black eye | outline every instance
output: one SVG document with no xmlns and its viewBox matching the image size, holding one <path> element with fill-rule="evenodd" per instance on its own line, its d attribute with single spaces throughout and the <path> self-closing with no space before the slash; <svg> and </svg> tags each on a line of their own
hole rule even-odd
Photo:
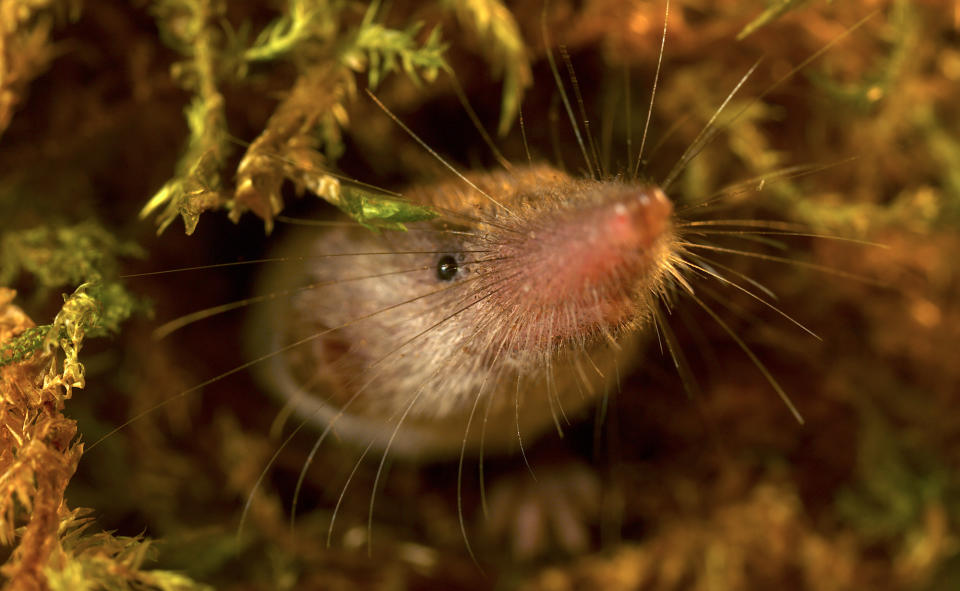
<svg viewBox="0 0 960 591">
<path fill-rule="evenodd" d="M 437 279 L 444 281 L 450 281 L 456 277 L 459 269 L 457 260 L 451 255 L 444 255 L 439 260 L 437 266 Z"/>
</svg>

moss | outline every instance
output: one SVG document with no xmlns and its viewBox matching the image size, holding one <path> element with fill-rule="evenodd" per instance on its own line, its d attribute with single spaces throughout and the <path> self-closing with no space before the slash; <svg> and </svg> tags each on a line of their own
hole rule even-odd
<svg viewBox="0 0 960 591">
<path fill-rule="evenodd" d="M 707 588 L 947 589 L 957 578 L 956 536 L 960 530 L 956 344 L 960 207 L 959 54 L 949 6 L 934 3 L 672 2 L 662 71 L 641 166 L 647 178 L 664 179 L 747 70 L 765 55 L 669 192 L 680 210 L 780 221 L 801 236 L 753 237 L 751 243 L 801 265 L 723 260 L 824 340 L 807 339 L 730 294 L 702 295 L 762 360 L 807 421 L 798 428 L 758 372 L 704 312 L 676 309 L 663 348 L 684 350 L 683 388 L 653 342 L 640 376 L 623 377 L 624 395 L 611 400 L 607 433 L 616 456 L 603 531 L 609 545 L 588 555 L 529 565 L 484 561 L 491 578 L 483 579 L 462 549 L 456 510 L 461 500 L 469 523 L 479 502 L 457 495 L 456 466 L 419 472 L 398 462 L 384 478 L 374 506 L 372 560 L 363 549 L 374 473 L 358 467 L 327 548 L 331 509 L 354 467 L 353 458 L 320 458 L 293 534 L 289 526 L 290 488 L 314 439 L 295 437 L 263 482 L 260 473 L 281 444 L 269 432 L 274 409 L 239 378 L 237 321 L 217 318 L 155 342 L 144 322 L 130 321 L 149 296 L 167 316 L 188 315 L 206 297 L 216 304 L 248 297 L 228 268 L 118 280 L 118 274 L 250 261 L 295 191 L 316 194 L 374 228 L 395 228 L 433 214 L 352 178 L 396 188 L 434 177 L 439 165 L 357 89 L 372 84 L 393 113 L 457 168 L 492 164 L 457 96 L 468 95 L 483 125 L 504 132 L 499 145 L 513 162 L 556 152 L 574 171 L 584 166 L 579 147 L 560 117 L 540 34 L 543 6 L 489 1 L 362 5 L 338 1 L 234 2 L 199 0 L 83 4 L 0 0 L 0 12 L 15 6 L 26 18 L 0 19 L 5 62 L 0 61 L 0 195 L 4 195 L 0 283 L 17 286 L 36 327 L 5 291 L 0 358 L 3 413 L 1 525 L 8 588 L 199 588 L 198 578 L 220 588 L 487 588 L 491 583 L 528 588 Z M 551 0 L 546 16 L 555 56 L 564 43 L 608 172 L 634 170 L 664 14 L 660 4 Z M 192 235 L 154 237 L 155 225 L 135 220 L 143 206 L 161 229 L 181 218 Z M 876 279 L 869 285 L 803 271 L 821 265 Z M 249 496 L 251 509 L 242 543 L 236 544 L 236 517 Z M 793 76 L 785 75 L 840 35 L 844 39 Z M 885 244 L 875 248 L 805 234 L 835 234 Z M 88 445 L 136 416 L 137 420 L 82 457 Z M 141 251 L 121 235 L 146 246 L 151 262 L 130 261 Z M 514 124 L 522 98 L 525 139 Z M 92 517 L 118 534 L 96 531 Z M 681 404 L 684 389 L 701 393 Z M 96 212 L 97 224 L 75 214 Z"/>
</svg>

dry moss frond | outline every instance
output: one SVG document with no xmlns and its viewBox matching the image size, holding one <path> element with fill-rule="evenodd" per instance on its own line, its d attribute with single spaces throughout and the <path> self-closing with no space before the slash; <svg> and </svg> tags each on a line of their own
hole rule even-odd
<svg viewBox="0 0 960 591">
<path fill-rule="evenodd" d="M 16 107 L 23 99 L 30 81 L 44 71 L 55 56 L 55 52 L 50 42 L 50 37 L 54 24 L 58 21 L 78 19 L 81 3 L 77 0 L 0 0 L 0 137 L 9 125 Z"/>
<path fill-rule="evenodd" d="M 75 441 L 76 423 L 61 414 L 63 404 L 75 382 L 75 376 L 58 376 L 53 370 L 49 355 L 40 355 L 25 361 L 0 367 L 0 507 L 0 543 L 9 546 L 19 540 L 8 562 L 0 570 L 10 580 L 9 589 L 44 589 L 44 571 L 56 547 L 58 525 L 66 510 L 63 494 L 82 453 L 82 445 Z M 15 294 L 12 290 L 0 287 L 0 342 L 6 342 L 14 335 L 33 327 L 32 321 L 18 308 L 11 303 Z"/>
<path fill-rule="evenodd" d="M 196 94 L 186 113 L 190 129 L 190 144 L 180 163 L 178 174 L 150 199 L 141 212 L 141 218 L 163 208 L 158 218 L 158 232 L 162 232 L 178 214 L 184 221 L 187 234 L 193 233 L 201 212 L 226 206 L 234 222 L 248 209 L 263 219 L 268 233 L 272 228 L 273 218 L 283 207 L 280 187 L 285 179 L 293 180 L 300 189 L 337 186 L 335 179 L 325 174 L 327 160 L 335 160 L 342 150 L 340 129 L 348 124 L 345 103 L 357 96 L 352 72 L 366 72 L 372 88 L 393 71 L 402 70 L 412 81 L 433 80 L 445 65 L 439 29 L 434 29 L 421 44 L 416 41 L 422 23 L 414 23 L 403 30 L 391 29 L 375 21 L 377 4 L 370 5 L 358 27 L 350 27 L 345 3 L 317 0 L 291 0 L 286 13 L 265 28 L 249 48 L 226 48 L 218 28 L 225 17 L 225 6 L 212 1 L 164 0 L 157 10 L 161 25 L 179 49 L 193 58 L 178 65 L 175 71 L 183 86 Z M 241 84 L 250 64 L 281 59 L 289 59 L 297 66 L 298 76 L 285 99 L 276 108 L 259 137 L 252 142 L 236 171 L 237 183 L 233 198 L 226 197 L 221 172 L 229 153 L 224 98 L 217 88 L 218 78 L 228 77 Z M 317 194 L 339 206 L 332 190 Z M 376 216 L 381 208 L 375 206 L 366 213 Z M 349 213 L 357 208 L 342 208 Z"/>
<path fill-rule="evenodd" d="M 11 285 L 22 271 L 32 275 L 41 288 L 47 289 L 71 286 L 105 277 L 115 277 L 119 266 L 118 259 L 122 257 L 143 257 L 144 251 L 134 243 L 120 240 L 97 223 L 90 221 L 70 226 L 45 225 L 13 232 L 5 232 L 0 243 L 0 285 Z"/>
<path fill-rule="evenodd" d="M 493 65 L 495 75 L 503 74 L 503 85 L 498 133 L 502 136 L 506 135 L 517 116 L 525 91 L 533 82 L 530 60 L 526 47 L 526 43 L 520 31 L 519 25 L 511 12 L 499 0 L 475 0 L 461 1 L 445 0 L 446 8 L 455 11 L 462 26 L 471 30 L 477 37 L 485 55 Z"/>
<path fill-rule="evenodd" d="M 249 62 L 274 60 L 289 54 L 303 44 L 312 40 L 330 39 L 335 33 L 336 21 L 335 16 L 342 7 L 342 3 L 322 0 L 291 0 L 288 4 L 287 13 L 279 17 L 263 30 L 252 45 L 243 52 L 244 61 Z"/>
<path fill-rule="evenodd" d="M 88 509 L 77 509 L 64 516 L 59 527 L 61 556 L 57 565 L 51 565 L 44 572 L 51 591 L 71 591 L 101 589 L 139 591 L 145 589 L 164 591 L 211 591 L 211 587 L 198 583 L 179 573 L 161 570 L 142 570 L 144 563 L 151 558 L 153 547 L 151 541 L 142 537 L 115 536 L 105 532 L 93 533 L 86 532 L 94 522 Z"/>
<path fill-rule="evenodd" d="M 185 111 L 190 133 L 189 145 L 178 165 L 178 173 L 151 198 L 140 213 L 142 219 L 163 206 L 164 210 L 159 216 L 158 233 L 163 231 L 179 214 L 183 219 L 187 235 L 194 231 L 203 211 L 219 207 L 226 201 L 222 191 L 220 171 L 230 153 L 224 99 L 217 86 L 220 66 L 219 46 L 221 41 L 220 21 L 225 17 L 225 5 L 217 0 L 166 0 L 157 3 L 155 10 L 161 28 L 167 35 L 167 42 L 179 48 L 191 58 L 174 65 L 173 74 L 183 87 L 195 93 L 195 97 Z"/>
<path fill-rule="evenodd" d="M 230 215 L 235 222 L 248 208 L 265 221 L 267 231 L 272 230 L 272 218 L 281 211 L 283 204 L 280 192 L 284 179 L 290 179 L 301 189 L 308 187 L 316 191 L 318 184 L 309 182 L 307 175 L 315 176 L 326 168 L 324 156 L 317 150 L 321 141 L 313 132 L 318 126 L 327 131 L 327 145 L 337 145 L 339 141 L 339 127 L 346 124 L 346 115 L 342 105 L 345 95 L 352 92 L 352 78 L 343 71 L 321 65 L 307 69 L 301 74 L 289 94 L 276 108 L 263 131 L 248 148 L 237 169 L 237 187 Z M 329 194 L 317 192 L 329 199 Z M 335 183 L 331 176 L 327 182 Z"/>
<path fill-rule="evenodd" d="M 68 376 L 64 383 L 69 387 L 83 382 L 83 369 L 76 356 L 83 338 L 116 334 L 121 323 L 136 312 L 148 309 L 145 302 L 134 296 L 116 280 L 104 278 L 116 277 L 120 258 L 142 256 L 143 252 L 135 243 L 122 241 L 94 222 L 85 222 L 71 226 L 46 225 L 3 234 L 0 244 L 0 284 L 11 285 L 23 272 L 31 275 L 42 295 L 52 289 L 80 284 L 72 295 L 65 298 L 63 307 L 52 324 L 26 329 L 16 336 L 6 339 L 0 347 L 0 366 L 18 362 L 43 349 L 50 355 L 57 347 L 66 354 L 63 368 L 52 372 Z"/>
<path fill-rule="evenodd" d="M 85 284 L 69 297 L 51 326 L 37 327 L 12 301 L 16 292 L 0 287 L 0 347 L 29 334 L 42 345 L 34 354 L 7 360 L 0 368 L 0 545 L 15 546 L 0 572 L 6 578 L 5 591 L 108 589 L 154 589 L 168 591 L 208 589 L 182 575 L 170 572 L 141 570 L 151 545 L 142 538 L 115 537 L 107 533 L 85 534 L 92 522 L 86 510 L 69 510 L 63 493 L 75 471 L 85 446 L 77 439 L 77 422 L 63 415 L 64 402 L 70 398 L 74 388 L 84 388 L 84 369 L 77 356 L 85 337 L 113 326 L 120 315 L 102 312 L 109 308 L 87 292 L 96 289 Z M 65 357 L 59 362 L 59 350 Z"/>
</svg>

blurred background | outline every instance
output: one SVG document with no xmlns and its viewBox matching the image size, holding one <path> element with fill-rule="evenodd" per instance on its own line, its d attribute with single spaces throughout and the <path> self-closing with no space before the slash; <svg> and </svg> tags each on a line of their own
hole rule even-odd
<svg viewBox="0 0 960 591">
<path fill-rule="evenodd" d="M 250 295 L 250 267 L 120 277 L 260 257 L 285 226 L 276 216 L 331 216 L 336 209 L 301 190 L 330 171 L 395 191 L 449 174 L 362 92 L 367 86 L 414 132 L 461 171 L 498 165 L 457 94 L 460 87 L 498 149 L 514 164 L 527 161 L 520 119 L 532 157 L 582 175 L 585 168 L 545 56 L 558 58 L 565 90 L 575 96 L 564 53 L 582 96 L 584 115 L 608 174 L 632 170 L 644 129 L 666 12 L 663 2 L 601 0 L 499 3 L 495 0 L 381 3 L 182 0 L 132 1 L 0 0 L 0 284 L 17 289 L 17 304 L 38 324 L 50 324 L 80 283 L 97 279 L 102 313 L 117 316 L 116 329 L 82 344 L 87 383 L 63 407 L 87 446 L 60 509 L 88 507 L 95 522 L 76 536 L 50 524 L 48 538 L 5 540 L 7 586 L 28 589 L 53 572 L 65 582 L 90 578 L 122 588 L 315 589 L 954 589 L 960 587 L 960 418 L 959 413 L 960 285 L 952 255 L 960 246 L 960 4 L 903 0 L 848 2 L 673 1 L 642 169 L 643 178 L 662 181 L 752 65 L 757 67 L 717 120 L 719 132 L 669 188 L 681 216 L 784 221 L 840 240 L 795 236 L 749 242 L 735 235 L 716 244 L 793 260 L 796 265 L 734 255 L 719 259 L 776 294 L 776 304 L 822 338 L 818 341 L 746 296 L 703 281 L 717 312 L 780 382 L 806 420 L 798 425 L 763 375 L 725 331 L 698 307 L 680 301 L 670 320 L 697 386 L 687 388 L 654 339 L 597 426 L 589 419 L 566 438 L 603 474 L 604 502 L 588 554 L 569 557 L 546 551 L 537 560 L 516 562 L 497 540 L 483 540 L 476 477 L 464 483 L 464 511 L 483 575 L 468 554 L 458 525 L 456 465 L 411 466 L 396 460 L 377 490 L 369 540 L 366 519 L 378 459 L 360 464 L 326 546 L 331 513 L 359 454 L 345 445 L 330 445 L 309 471 L 294 530 L 288 524 L 294 485 L 316 434 L 298 432 L 257 487 L 257 479 L 294 425 L 239 367 L 242 310 L 195 323 L 159 341 L 151 335 L 160 322 Z M 131 418 L 176 397 L 94 446 L 89 445 Z M 124 554 L 99 531 L 153 541 L 123 541 Z M 28 583 L 23 545 L 38 548 Z M 11 523 L 27 524 L 32 512 L 20 504 Z M 239 516 L 249 497 L 250 511 L 239 539 Z"/>
</svg>

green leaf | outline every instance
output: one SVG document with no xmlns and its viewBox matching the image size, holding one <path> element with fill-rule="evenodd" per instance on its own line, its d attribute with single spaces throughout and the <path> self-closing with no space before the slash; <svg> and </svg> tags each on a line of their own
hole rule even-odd
<svg viewBox="0 0 960 591">
<path fill-rule="evenodd" d="M 337 204 L 339 208 L 352 218 L 364 226 L 374 230 L 379 228 L 406 231 L 404 224 L 432 219 L 439 215 L 429 208 L 398 199 L 387 197 L 356 188 L 342 188 L 341 202 Z"/>
</svg>

